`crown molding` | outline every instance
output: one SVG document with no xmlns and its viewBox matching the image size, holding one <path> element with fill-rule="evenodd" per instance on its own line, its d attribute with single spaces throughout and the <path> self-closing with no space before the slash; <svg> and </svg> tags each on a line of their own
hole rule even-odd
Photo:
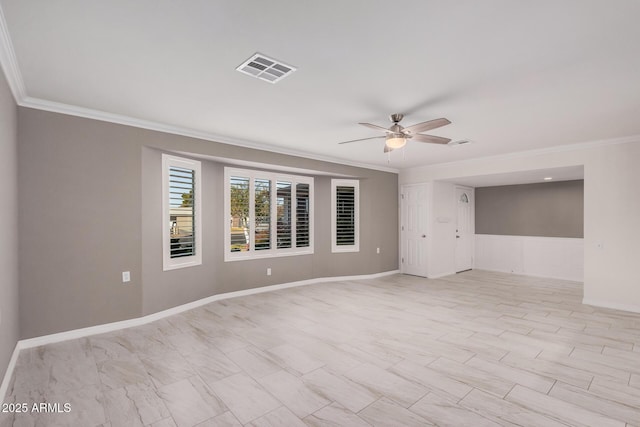
<svg viewBox="0 0 640 427">
<path fill-rule="evenodd" d="M 540 155 L 550 154 L 563 152 L 567 152 L 612 145 L 632 143 L 640 143 L 640 134 L 623 137 L 589 141 L 571 144 L 567 144 L 537 149 L 527 150 L 495 155 L 479 157 L 454 161 L 450 162 L 436 163 L 428 165 L 404 169 L 405 171 L 411 169 L 424 169 L 445 167 L 467 165 L 479 162 L 515 159 Z"/>
<path fill-rule="evenodd" d="M 15 53 L 1 5 L 0 6 L 0 65 L 4 72 L 8 84 L 13 94 L 16 103 L 19 104 L 26 97 L 26 91 L 18 65 Z"/>
<path fill-rule="evenodd" d="M 156 122 L 77 106 L 26 96 L 17 104 L 24 107 L 86 118 L 172 134 L 220 143 L 292 156 L 349 166 L 399 174 L 399 169 L 358 162 L 296 150 L 225 136 L 199 131 L 193 129 Z"/>
</svg>

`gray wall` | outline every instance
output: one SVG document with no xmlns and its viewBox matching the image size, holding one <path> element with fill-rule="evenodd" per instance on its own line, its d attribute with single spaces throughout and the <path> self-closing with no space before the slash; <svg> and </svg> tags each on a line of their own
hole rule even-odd
<svg viewBox="0 0 640 427">
<path fill-rule="evenodd" d="M 475 193 L 475 208 L 476 234 L 536 236 L 582 238 L 583 234 L 584 208 L 584 189 L 583 180 L 568 181 L 476 188 Z"/>
<path fill-rule="evenodd" d="M 136 317 L 219 293 L 311 278 L 375 273 L 397 269 L 398 233 L 397 174 L 383 172 L 233 146 L 43 111 L 20 108 L 18 114 L 20 207 L 20 282 L 21 336 L 25 338 Z M 201 266 L 162 272 L 161 232 L 161 155 L 162 151 L 176 151 L 322 171 L 329 174 L 344 174 L 361 177 L 361 248 L 359 253 L 330 254 L 329 177 L 315 177 L 315 254 L 309 255 L 224 263 L 223 258 L 223 164 L 203 161 L 203 233 L 203 262 Z M 131 283 L 121 284 L 121 271 L 131 270 Z M 271 267 L 274 275 L 266 276 L 266 267 Z M 376 256 L 376 247 L 381 247 L 381 254 Z"/>
<path fill-rule="evenodd" d="M 2 202 L 0 212 L 0 222 L 2 229 L 0 243 L 0 383 L 4 375 L 19 336 L 18 295 L 18 260 L 17 249 L 18 245 L 17 226 L 18 217 L 17 198 L 17 138 L 16 134 L 17 110 L 12 94 L 0 68 L 0 198 Z"/>
</svg>

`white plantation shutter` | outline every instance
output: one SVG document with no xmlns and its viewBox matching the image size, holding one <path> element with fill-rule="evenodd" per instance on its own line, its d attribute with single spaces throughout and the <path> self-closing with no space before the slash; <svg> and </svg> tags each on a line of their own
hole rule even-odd
<svg viewBox="0 0 640 427">
<path fill-rule="evenodd" d="M 355 188 L 351 186 L 336 186 L 336 245 L 341 246 L 350 246 L 355 244 Z"/>
<path fill-rule="evenodd" d="M 332 180 L 332 252 L 355 252 L 359 251 L 359 181 L 355 180 Z"/>
<path fill-rule="evenodd" d="M 170 219 L 171 225 L 170 234 L 171 238 L 170 251 L 170 257 L 175 258 L 195 255 L 196 251 L 195 243 L 196 239 L 194 232 L 195 216 L 194 189 L 195 191 L 195 170 L 177 167 L 169 167 L 169 189 Z"/>
<path fill-rule="evenodd" d="M 300 183 L 296 185 L 296 247 L 310 247 L 310 188 L 309 184 L 304 184 Z"/>
<path fill-rule="evenodd" d="M 244 252 L 249 250 L 250 216 L 250 177 L 232 176 L 229 181 L 231 202 L 227 206 L 230 211 L 231 219 L 231 227 L 230 234 L 231 244 L 229 250 L 240 252 Z"/>
<path fill-rule="evenodd" d="M 227 213 L 225 219 L 226 234 L 225 243 L 225 261 L 294 255 L 313 254 L 313 178 L 309 177 L 254 170 L 249 170 L 227 167 L 225 171 L 225 204 Z M 242 243 L 243 236 L 249 236 Z"/>
<path fill-rule="evenodd" d="M 254 181 L 255 205 L 254 203 L 255 217 L 255 251 L 271 249 L 271 181 L 268 179 L 256 178 Z"/>
<path fill-rule="evenodd" d="M 292 182 L 277 181 L 277 192 L 277 248 L 292 248 L 292 208 L 291 210 Z"/>
<path fill-rule="evenodd" d="M 202 257 L 201 250 L 201 198 L 200 161 L 162 154 L 163 178 L 163 269 L 168 270 L 201 264 Z"/>
</svg>

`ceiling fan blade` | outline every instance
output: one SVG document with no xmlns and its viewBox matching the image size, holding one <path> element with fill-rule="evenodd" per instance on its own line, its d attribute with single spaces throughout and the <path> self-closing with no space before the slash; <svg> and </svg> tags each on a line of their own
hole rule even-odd
<svg viewBox="0 0 640 427">
<path fill-rule="evenodd" d="M 343 144 L 366 140 L 375 139 L 385 138 L 385 136 L 375 136 L 377 137 L 372 137 L 359 139 L 351 140 L 338 143 L 339 144 Z"/>
<path fill-rule="evenodd" d="M 389 129 L 376 125 L 368 123 L 358 123 L 361 125 L 374 129 L 386 132 L 391 132 Z"/>
<path fill-rule="evenodd" d="M 436 119 L 420 123 L 404 128 L 404 132 L 415 134 L 433 129 L 447 125 L 451 123 L 448 119 L 444 118 Z"/>
<path fill-rule="evenodd" d="M 451 140 L 452 139 L 436 136 L 430 135 L 414 134 L 416 135 L 412 135 L 411 140 L 428 143 L 443 144 L 448 144 Z"/>
</svg>

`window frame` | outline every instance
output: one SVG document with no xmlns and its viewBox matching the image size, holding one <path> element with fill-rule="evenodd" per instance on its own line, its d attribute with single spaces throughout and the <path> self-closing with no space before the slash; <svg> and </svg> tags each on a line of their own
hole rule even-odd
<svg viewBox="0 0 640 427">
<path fill-rule="evenodd" d="M 171 155 L 163 153 L 162 158 L 162 219 L 163 263 L 163 271 L 167 271 L 200 265 L 202 264 L 202 185 L 201 162 L 196 160 Z M 170 196 L 170 178 L 169 169 L 172 167 L 190 169 L 194 171 L 194 221 L 195 255 L 176 258 L 171 258 L 171 238 L 169 229 L 165 226 L 171 217 Z"/>
<path fill-rule="evenodd" d="M 359 240 L 360 236 L 360 201 L 359 180 L 355 179 L 331 179 L 331 237 L 332 253 L 360 252 Z M 337 186 L 351 187 L 355 188 L 354 189 L 354 245 L 337 245 Z"/>
<path fill-rule="evenodd" d="M 295 175 L 278 172 L 230 167 L 224 167 L 224 248 L 224 262 L 270 258 L 287 256 L 308 255 L 314 253 L 314 177 Z M 230 205 L 231 201 L 231 188 L 230 179 L 233 177 L 249 178 L 249 251 L 231 252 L 231 227 L 232 221 Z M 270 249 L 255 250 L 255 179 L 268 179 L 270 183 Z M 277 248 L 277 182 L 291 182 L 291 248 Z M 309 229 L 308 236 L 309 244 L 305 247 L 296 247 L 296 221 L 297 217 L 296 200 L 296 184 L 309 184 Z"/>
</svg>

